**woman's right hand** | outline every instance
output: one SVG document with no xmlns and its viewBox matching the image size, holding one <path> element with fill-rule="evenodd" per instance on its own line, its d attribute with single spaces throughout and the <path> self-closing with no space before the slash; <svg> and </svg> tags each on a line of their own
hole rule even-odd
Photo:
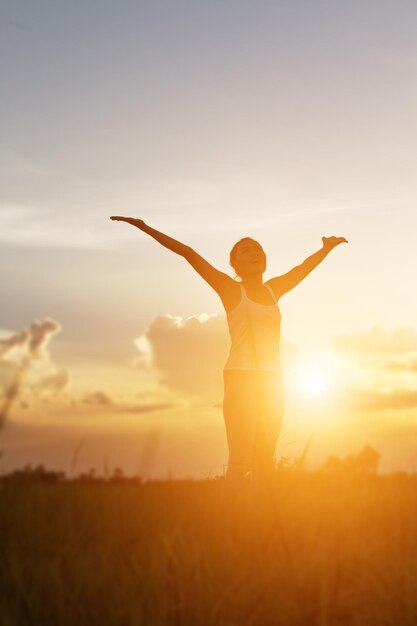
<svg viewBox="0 0 417 626">
<path fill-rule="evenodd" d="M 111 216 L 110 219 L 114 221 L 122 221 L 130 224 L 139 228 L 142 228 L 145 224 L 145 222 L 141 219 L 131 217 L 115 216 Z"/>
</svg>

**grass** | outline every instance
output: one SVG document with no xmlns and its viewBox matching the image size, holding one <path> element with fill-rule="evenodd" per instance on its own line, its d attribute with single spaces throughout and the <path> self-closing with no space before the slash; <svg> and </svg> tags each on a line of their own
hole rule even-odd
<svg viewBox="0 0 417 626">
<path fill-rule="evenodd" d="M 0 626 L 96 626 L 236 626 L 274 626 L 278 625 L 321 626 L 414 626 L 417 622 L 417 476 L 335 471 L 305 472 L 292 469 L 277 471 L 275 488 L 276 510 L 268 519 L 258 509 L 236 516 L 226 513 L 220 501 L 221 480 L 156 482 L 80 480 L 48 482 L 39 478 L 0 481 Z"/>
</svg>

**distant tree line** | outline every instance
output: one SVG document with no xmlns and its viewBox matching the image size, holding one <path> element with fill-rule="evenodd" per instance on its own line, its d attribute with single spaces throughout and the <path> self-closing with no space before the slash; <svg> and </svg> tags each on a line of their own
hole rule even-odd
<svg viewBox="0 0 417 626">
<path fill-rule="evenodd" d="M 29 465 L 0 475 L 0 481 L 26 482 L 59 483 L 67 482 L 88 483 L 133 483 L 140 484 L 145 481 L 139 476 L 127 476 L 119 466 L 115 468 L 104 476 L 97 474 L 96 469 L 92 468 L 87 472 L 74 476 L 69 476 L 63 471 L 47 469 L 42 463 L 35 466 Z M 345 473 L 359 475 L 368 475 L 377 473 L 381 454 L 369 445 L 365 445 L 359 452 L 349 454 L 343 458 L 333 455 L 329 456 L 319 470 L 326 473 Z M 283 456 L 276 464 L 277 472 L 284 472 L 296 470 L 306 471 L 304 463 L 300 463 L 300 459 L 291 459 Z M 215 479 L 222 479 L 222 476 L 216 476 Z"/>
</svg>

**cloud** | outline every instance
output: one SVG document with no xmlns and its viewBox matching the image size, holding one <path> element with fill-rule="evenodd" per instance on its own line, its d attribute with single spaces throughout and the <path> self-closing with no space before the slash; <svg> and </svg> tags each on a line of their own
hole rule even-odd
<svg viewBox="0 0 417 626">
<path fill-rule="evenodd" d="M 2 427 L 10 412 L 17 398 L 24 391 L 30 390 L 49 389 L 56 392 L 63 388 L 67 385 L 69 377 L 67 370 L 54 371 L 45 375 L 45 365 L 47 373 L 55 369 L 50 361 L 50 357 L 47 347 L 52 336 L 61 330 L 61 326 L 54 319 L 46 318 L 41 321 L 33 321 L 25 331 L 13 332 L 0 340 L 0 385 L 3 392 L 3 396 L 0 402 L 0 427 Z M 41 376 L 23 387 L 26 377 L 33 377 L 33 362 L 37 362 L 37 372 L 41 371 Z"/>
<path fill-rule="evenodd" d="M 121 407 L 123 411 L 136 414 L 143 414 L 176 408 L 179 406 L 178 403 L 156 403 L 150 404 L 142 404 L 132 405 Z"/>
<path fill-rule="evenodd" d="M 91 392 L 85 395 L 81 400 L 82 403 L 101 407 L 106 407 L 115 405 L 112 399 L 106 392 L 100 391 L 94 391 L 96 392 Z"/>
<path fill-rule="evenodd" d="M 12 363 L 5 361 L 0 358 L 0 390 L 4 392 L 11 386 L 14 377 L 16 373 L 16 365 Z"/>
<path fill-rule="evenodd" d="M 222 372 L 228 356 L 230 341 L 226 316 L 213 314 L 194 315 L 187 318 L 175 317 L 167 314 L 155 317 L 143 335 L 134 341 L 138 351 L 137 363 L 141 367 L 155 371 L 159 377 L 160 385 L 174 392 L 203 399 L 211 404 L 219 403 L 223 393 L 223 383 Z M 282 353 L 288 360 L 295 352 L 297 347 L 282 338 Z"/>
<path fill-rule="evenodd" d="M 80 402 L 91 407 L 104 409 L 108 408 L 112 410 L 112 412 L 122 412 L 134 414 L 145 414 L 178 407 L 178 402 L 162 402 L 159 400 L 148 400 L 142 403 L 138 403 L 134 404 L 120 401 L 114 399 L 108 394 L 102 391 L 98 390 L 84 395 Z"/>
<path fill-rule="evenodd" d="M 417 407 L 417 392 L 409 389 L 397 389 L 387 392 L 376 391 L 364 389 L 358 389 L 356 390 L 351 390 L 344 400 L 343 404 L 349 408 L 358 411 L 372 412 L 373 411 L 402 410 L 412 409 Z"/>
<path fill-rule="evenodd" d="M 385 356 L 389 354 L 403 354 L 417 351 L 417 333 L 412 327 L 400 327 L 390 332 L 377 327 L 368 332 L 356 333 L 343 333 L 336 336 L 332 341 L 332 345 L 336 351 L 348 353 L 360 357 L 376 357 Z"/>
<path fill-rule="evenodd" d="M 135 342 L 139 350 L 139 355 L 143 361 L 147 358 L 150 366 L 157 371 L 162 386 L 182 394 L 207 397 L 218 397 L 222 390 L 222 381 L 221 374 L 222 368 L 227 358 L 227 348 L 228 340 L 226 316 L 214 315 L 191 316 L 185 319 L 168 315 L 160 315 L 153 320 L 144 334 Z M 148 354 L 145 353 L 145 346 L 148 346 Z"/>
<path fill-rule="evenodd" d="M 400 371 L 413 372 L 417 373 L 417 359 L 413 359 L 406 361 L 392 359 L 383 362 L 383 368 L 388 370 L 395 371 Z"/>
<path fill-rule="evenodd" d="M 54 320 L 46 317 L 43 321 L 33 321 L 26 330 L 17 332 L 11 332 L 7 336 L 0 339 L 0 359 L 7 358 L 15 355 L 17 349 L 21 349 L 29 357 L 35 358 L 48 356 L 46 350 L 52 336 L 61 330 L 60 324 Z"/>
<path fill-rule="evenodd" d="M 13 333 L 4 339 L 0 339 L 0 357 L 5 357 L 13 352 L 17 348 L 27 345 L 28 335 L 28 331 L 23 331 L 21 332 Z"/>
<path fill-rule="evenodd" d="M 57 392 L 64 390 L 68 385 L 70 379 L 68 369 L 62 368 L 56 372 L 50 375 L 40 379 L 39 381 L 32 386 L 32 388 L 37 390 Z"/>
<path fill-rule="evenodd" d="M 137 350 L 137 355 L 134 360 L 134 363 L 137 367 L 145 369 L 151 369 L 153 360 L 153 352 L 151 343 L 145 335 L 143 335 L 133 340 L 134 344 Z"/>
<path fill-rule="evenodd" d="M 46 352 L 46 348 L 52 336 L 61 330 L 59 323 L 51 319 L 47 318 L 42 321 L 35 321 L 30 324 L 28 331 L 28 350 L 31 356 L 36 357 L 40 355 L 45 356 Z"/>
</svg>

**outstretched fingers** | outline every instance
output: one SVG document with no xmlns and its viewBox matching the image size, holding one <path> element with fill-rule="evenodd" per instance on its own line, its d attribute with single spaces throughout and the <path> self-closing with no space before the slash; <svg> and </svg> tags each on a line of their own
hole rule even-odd
<svg viewBox="0 0 417 626">
<path fill-rule="evenodd" d="M 332 248 L 342 243 L 348 243 L 348 240 L 344 237 L 340 237 L 332 236 L 330 237 L 322 237 L 322 241 L 324 246 L 331 248 Z"/>
<path fill-rule="evenodd" d="M 114 221 L 120 221 L 125 222 L 142 230 L 143 230 L 145 226 L 145 222 L 141 219 L 132 217 L 116 216 L 111 216 L 110 219 Z"/>
</svg>

